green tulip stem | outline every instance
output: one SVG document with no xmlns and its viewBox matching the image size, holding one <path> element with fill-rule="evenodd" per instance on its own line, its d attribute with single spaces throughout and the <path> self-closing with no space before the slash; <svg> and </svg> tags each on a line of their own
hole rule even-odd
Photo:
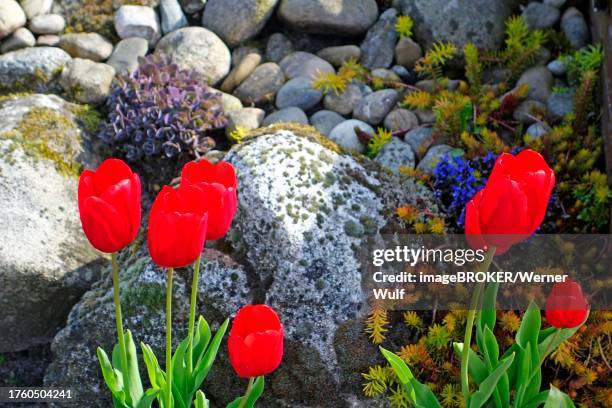
<svg viewBox="0 0 612 408">
<path fill-rule="evenodd" d="M 172 318 L 171 314 L 172 304 L 172 290 L 173 268 L 168 268 L 167 272 L 168 278 L 167 277 L 166 300 L 166 384 L 167 388 L 166 403 L 166 408 L 171 408 L 172 396 L 172 340 L 171 336 L 172 330 Z"/>
<path fill-rule="evenodd" d="M 247 401 L 249 395 L 253 386 L 255 378 L 250 376 L 247 388 L 244 396 L 240 403 L 239 408 L 244 408 L 245 405 Z"/>
<path fill-rule="evenodd" d="M 477 284 L 471 302 L 471 306 L 468 311 L 463 345 L 461 357 L 461 384 L 465 405 L 469 407 L 469 399 L 470 395 L 469 386 L 469 369 L 468 371 L 469 353 L 471 346 L 472 333 L 476 314 L 476 310 L 478 306 L 484 287 L 482 284 Z M 495 253 L 495 247 L 491 247 L 487 252 L 484 261 L 482 262 L 480 270 L 486 273 L 489 269 Z"/>
<path fill-rule="evenodd" d="M 199 275 L 201 259 L 201 254 L 196 261 L 194 267 L 192 282 L 190 304 L 189 324 L 188 329 L 188 343 L 189 343 L 187 351 L 187 369 L 190 374 L 193 370 L 193 346 L 195 323 L 196 306 L 197 298 L 197 292 Z"/>
<path fill-rule="evenodd" d="M 127 384 L 129 376 L 126 374 L 129 372 L 127 355 L 122 320 L 122 316 L 120 299 L 119 276 L 119 269 L 117 261 L 117 254 L 112 252 L 111 257 L 113 285 L 113 296 L 115 308 L 116 322 L 116 328 L 118 337 L 120 353 L 120 359 L 122 367 L 121 371 L 123 374 L 124 380 L 126 384 L 124 388 L 128 389 L 129 388 Z"/>
</svg>

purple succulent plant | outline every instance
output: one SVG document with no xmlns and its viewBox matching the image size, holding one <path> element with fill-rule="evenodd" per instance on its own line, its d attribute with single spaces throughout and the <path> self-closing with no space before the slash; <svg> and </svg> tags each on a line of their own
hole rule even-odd
<svg viewBox="0 0 612 408">
<path fill-rule="evenodd" d="M 197 157 L 214 147 L 215 142 L 209 135 L 210 130 L 224 127 L 227 121 L 221 105 L 221 94 L 212 90 L 201 76 L 192 70 L 182 70 L 168 59 L 160 56 L 149 56 L 140 60 L 140 66 L 130 74 L 119 76 L 107 101 L 108 116 L 100 133 L 100 138 L 120 150 L 131 161 L 139 160 L 145 156 L 152 157 L 163 155 L 169 158 L 175 157 L 185 153 Z"/>
</svg>

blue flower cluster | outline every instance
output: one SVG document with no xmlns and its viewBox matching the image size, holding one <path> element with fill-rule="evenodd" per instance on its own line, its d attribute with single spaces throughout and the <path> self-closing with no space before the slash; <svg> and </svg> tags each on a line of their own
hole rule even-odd
<svg viewBox="0 0 612 408">
<path fill-rule="evenodd" d="M 445 208 L 448 216 L 456 220 L 458 227 L 464 226 L 465 210 L 465 206 L 474 195 L 478 191 L 484 186 L 497 157 L 492 151 L 483 156 L 467 159 L 462 156 L 448 154 L 442 157 L 436 166 L 433 172 L 435 194 L 437 198 Z"/>
</svg>

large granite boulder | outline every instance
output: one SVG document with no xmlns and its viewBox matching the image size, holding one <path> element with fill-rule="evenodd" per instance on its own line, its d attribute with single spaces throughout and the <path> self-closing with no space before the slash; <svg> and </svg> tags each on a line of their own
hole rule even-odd
<svg viewBox="0 0 612 408">
<path fill-rule="evenodd" d="M 359 386 L 359 370 L 339 358 L 345 348 L 353 347 L 341 329 L 345 324 L 363 330 L 361 320 L 367 309 L 361 287 L 362 281 L 358 252 L 365 240 L 377 236 L 382 228 L 391 228 L 390 214 L 402 203 L 425 206 L 435 213 L 437 208 L 429 191 L 410 181 L 403 181 L 384 171 L 375 162 L 355 158 L 308 126 L 278 125 L 253 132 L 253 137 L 234 147 L 224 159 L 235 165 L 239 179 L 239 209 L 232 233 L 234 247 L 245 254 L 246 260 L 257 273 L 266 303 L 278 310 L 286 329 L 286 353 L 279 371 L 270 376 L 267 397 L 275 400 L 267 406 L 299 406 L 342 407 L 351 406 L 361 393 Z M 352 360 L 369 358 L 361 355 Z M 356 348 L 355 353 L 360 354 L 364 351 Z M 376 353 L 371 348 L 366 353 Z"/>
<path fill-rule="evenodd" d="M 62 326 L 71 307 L 100 275 L 103 257 L 90 246 L 81 230 L 77 209 L 77 175 L 81 165 L 95 166 L 95 157 L 87 153 L 87 137 L 78 124 L 84 108 L 66 102 L 54 95 L 30 95 L 32 96 L 8 98 L 0 102 L 0 231 L 0 325 L 0 352 L 23 350 L 39 344 L 48 343 Z"/>
<path fill-rule="evenodd" d="M 414 22 L 414 32 L 417 42 L 427 49 L 435 42 L 442 41 L 452 41 L 460 50 L 467 42 L 472 42 L 480 49 L 496 49 L 502 44 L 504 37 L 505 21 L 513 12 L 518 1 L 514 0 L 503 1 L 475 0 L 466 1 L 456 0 L 400 0 L 403 15 L 410 15 Z"/>
<path fill-rule="evenodd" d="M 267 303 L 277 310 L 286 329 L 285 352 L 280 368 L 266 378 L 266 390 L 258 407 L 334 407 L 369 406 L 362 398 L 360 373 L 379 355 L 362 332 L 367 306 L 362 294 L 359 249 L 366 239 L 379 236 L 381 229 L 392 231 L 395 225 L 390 216 L 400 204 L 411 204 L 438 213 L 431 192 L 408 179 L 403 181 L 384 170 L 375 162 L 343 152 L 338 146 L 307 125 L 275 125 L 252 131 L 243 142 L 233 147 L 224 158 L 235 166 L 238 176 L 239 209 L 227 239 L 233 249 L 232 258 L 210 249 L 206 251 L 198 290 L 200 311 L 213 325 L 213 329 L 246 302 Z M 54 360 L 45 375 L 46 386 L 79 385 L 79 399 L 91 407 L 108 407 L 108 393 L 104 390 L 95 355 L 95 347 L 99 344 L 108 350 L 115 339 L 110 277 L 83 297 L 70 314 L 67 327 L 58 334 L 53 343 Z M 122 298 L 126 324 L 137 340 L 149 343 L 161 358 L 164 345 L 164 271 L 154 267 L 142 248 L 137 255 L 122 260 Z M 229 366 L 225 342 L 204 387 L 212 406 L 224 406 L 244 391 L 245 381 L 237 378 Z M 175 340 L 184 334 L 188 303 L 188 283 L 191 278 L 190 269 L 177 270 L 174 308 Z"/>
<path fill-rule="evenodd" d="M 96 348 L 100 346 L 109 352 L 116 341 L 116 334 L 110 269 L 104 279 L 97 283 L 70 312 L 67 326 L 60 331 L 52 343 L 53 360 L 45 373 L 44 386 L 64 386 L 79 389 L 79 402 L 83 406 L 105 408 L 112 405 L 110 394 L 105 388 L 96 355 Z M 120 280 L 122 309 L 125 328 L 131 330 L 140 353 L 139 342 L 151 345 L 163 367 L 165 344 L 165 302 L 166 272 L 153 264 L 143 248 L 134 256 L 120 258 L 121 269 Z M 253 301 L 247 289 L 247 276 L 245 270 L 229 258 L 214 250 L 207 250 L 204 255 L 199 283 L 198 312 L 206 317 L 213 331 L 239 308 Z M 186 282 L 191 282 L 191 269 L 176 270 L 173 282 L 173 338 L 175 345 L 186 335 L 189 308 L 189 288 Z M 216 372 L 228 377 L 227 356 L 225 348 L 219 356 L 210 377 Z M 140 358 L 141 378 L 146 378 L 144 363 Z M 227 382 L 227 378 L 218 378 L 219 383 Z M 217 405 L 207 392 L 213 406 Z M 237 387 L 233 392 L 240 394 Z"/>
</svg>

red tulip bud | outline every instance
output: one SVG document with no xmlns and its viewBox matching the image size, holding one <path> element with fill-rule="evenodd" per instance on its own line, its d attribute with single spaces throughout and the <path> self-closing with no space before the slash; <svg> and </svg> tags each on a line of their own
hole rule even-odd
<svg viewBox="0 0 612 408">
<path fill-rule="evenodd" d="M 110 253 L 117 252 L 132 242 L 136 237 L 141 221 L 141 187 L 138 175 L 133 172 L 127 164 L 118 159 L 108 159 L 101 164 L 96 171 L 86 170 L 80 175 L 78 190 L 78 200 L 79 212 L 83 230 L 89 241 L 95 248 L 103 252 Z"/>
<path fill-rule="evenodd" d="M 266 305 L 249 305 L 240 309 L 234 319 L 228 342 L 228 346 L 230 361 L 235 371 L 240 377 L 247 378 L 261 376 L 271 373 L 279 366 L 283 353 L 283 347 L 284 329 L 275 311 Z"/>
<path fill-rule="evenodd" d="M 584 296 L 580 285 L 569 278 L 563 282 L 555 283 L 547 300 L 545 313 L 547 321 L 553 326 L 559 328 L 575 328 L 583 324 L 587 319 L 589 312 L 589 307 L 587 299 Z"/>
<path fill-rule="evenodd" d="M 197 162 L 192 161 L 186 164 L 183 168 L 181 176 L 181 187 L 189 185 L 195 186 L 201 189 L 205 194 L 207 198 L 206 203 L 206 209 L 209 215 L 206 240 L 217 240 L 224 236 L 229 228 L 236 211 L 237 207 L 236 187 L 237 181 L 234 168 L 231 164 L 224 162 L 213 164 L 205 160 L 201 160 Z"/>
<path fill-rule="evenodd" d="M 477 193 L 467 205 L 466 210 L 465 232 L 468 240 L 473 248 L 480 248 L 493 246 L 497 248 L 496 253 L 501 254 L 507 251 L 511 246 L 524 240 L 530 236 L 538 229 L 544 218 L 551 192 L 555 182 L 555 175 L 540 154 L 528 149 L 515 156 L 505 153 L 499 156 L 485 187 Z"/>
<path fill-rule="evenodd" d="M 206 211 L 206 196 L 200 189 L 190 186 L 185 186 L 177 190 L 165 185 L 154 201 L 150 212 L 148 234 L 148 246 L 151 257 L 156 264 L 163 267 L 173 268 L 182 267 L 192 264 L 202 252 L 205 241 L 208 215 Z"/>
</svg>

